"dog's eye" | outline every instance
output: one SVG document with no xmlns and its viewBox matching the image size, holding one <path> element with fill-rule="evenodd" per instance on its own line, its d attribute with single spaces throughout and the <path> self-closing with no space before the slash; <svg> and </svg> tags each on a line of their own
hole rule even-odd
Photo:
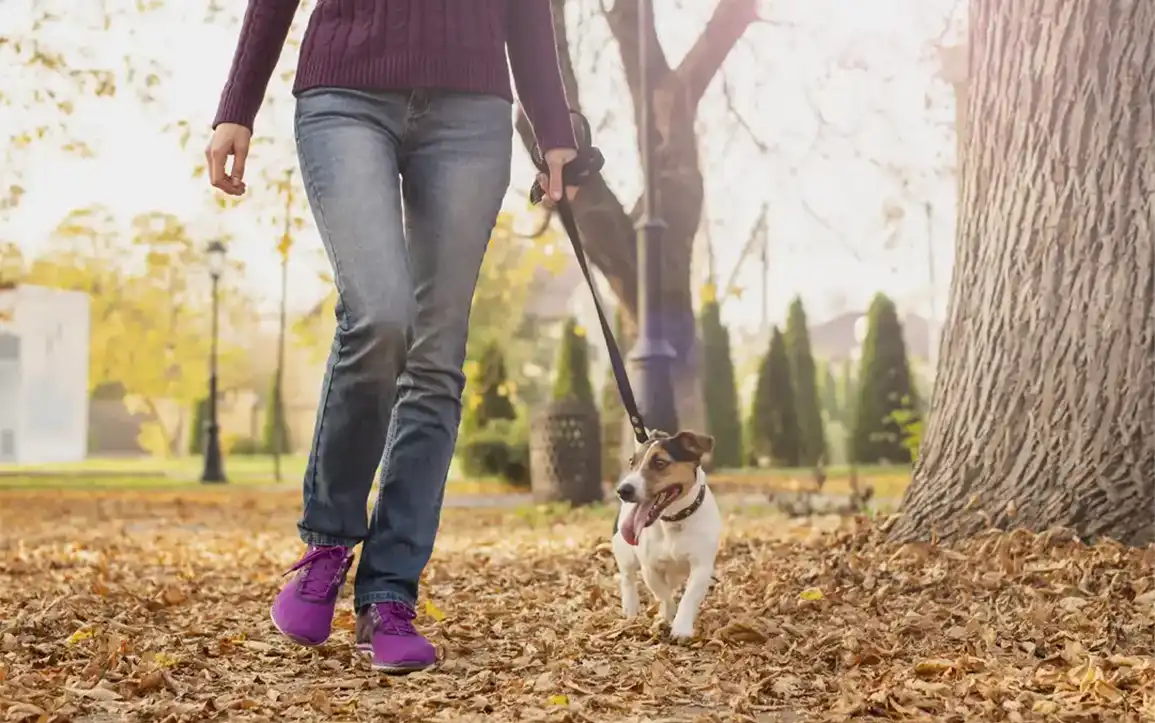
<svg viewBox="0 0 1155 723">
<path fill-rule="evenodd" d="M 659 457 L 654 457 L 651 461 L 651 465 L 653 469 L 657 470 L 661 470 L 667 467 L 669 463 L 665 460 Z"/>
</svg>

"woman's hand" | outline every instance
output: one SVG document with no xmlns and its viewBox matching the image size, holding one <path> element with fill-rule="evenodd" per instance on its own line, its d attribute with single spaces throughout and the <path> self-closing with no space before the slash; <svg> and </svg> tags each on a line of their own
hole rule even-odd
<svg viewBox="0 0 1155 723">
<path fill-rule="evenodd" d="M 243 179 L 245 164 L 251 141 L 252 131 L 244 126 L 231 123 L 221 123 L 216 128 L 205 151 L 210 184 L 228 194 L 234 196 L 242 195 L 246 188 Z M 226 162 L 229 156 L 233 157 L 230 171 L 226 174 Z"/>
<path fill-rule="evenodd" d="M 546 151 L 543 157 L 549 170 L 549 174 L 543 173 L 539 174 L 538 179 L 540 185 L 545 192 L 541 204 L 548 208 L 552 208 L 561 200 L 564 188 L 565 196 L 571 201 L 575 198 L 578 188 L 576 186 L 564 187 L 563 174 L 564 166 L 577 157 L 576 149 L 566 148 L 559 148 Z"/>
</svg>

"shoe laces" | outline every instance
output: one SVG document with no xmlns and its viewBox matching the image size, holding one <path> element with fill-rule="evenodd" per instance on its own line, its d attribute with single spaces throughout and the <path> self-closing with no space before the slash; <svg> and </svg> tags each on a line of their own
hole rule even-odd
<svg viewBox="0 0 1155 723">
<path fill-rule="evenodd" d="M 345 548 L 337 547 L 312 547 L 301 559 L 290 568 L 286 574 L 290 574 L 303 570 L 298 583 L 298 590 L 303 596 L 322 600 L 328 598 L 336 588 L 340 586 L 351 563 L 351 556 Z"/>
<path fill-rule="evenodd" d="M 385 602 L 372 605 L 371 613 L 374 632 L 397 636 L 414 636 L 418 635 L 413 623 L 416 617 L 416 612 L 403 603 L 397 602 Z"/>
</svg>

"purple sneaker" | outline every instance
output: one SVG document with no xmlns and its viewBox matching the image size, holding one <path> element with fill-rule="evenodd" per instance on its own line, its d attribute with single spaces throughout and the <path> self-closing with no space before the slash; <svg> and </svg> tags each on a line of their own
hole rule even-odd
<svg viewBox="0 0 1155 723">
<path fill-rule="evenodd" d="M 372 656 L 372 668 L 390 673 L 406 673 L 428 668 L 437 662 L 436 648 L 414 628 L 413 624 L 416 614 L 409 606 L 399 602 L 386 602 L 367 605 L 358 615 L 356 627 L 357 649 Z"/>
<path fill-rule="evenodd" d="M 297 573 L 291 581 L 285 585 L 275 599 L 271 608 L 271 619 L 277 630 L 296 643 L 306 646 L 319 646 L 327 640 L 331 633 L 336 602 L 354 557 L 350 548 L 342 546 L 310 546 L 305 555 L 285 574 Z"/>
</svg>

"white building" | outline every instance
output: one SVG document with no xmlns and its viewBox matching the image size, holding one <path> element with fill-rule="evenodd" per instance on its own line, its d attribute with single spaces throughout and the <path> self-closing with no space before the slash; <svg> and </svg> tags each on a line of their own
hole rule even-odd
<svg viewBox="0 0 1155 723">
<path fill-rule="evenodd" d="M 0 464 L 38 464 L 80 461 L 86 457 L 88 428 L 88 376 L 90 349 L 90 301 L 87 294 L 20 284 L 14 288 L 0 289 Z"/>
</svg>

